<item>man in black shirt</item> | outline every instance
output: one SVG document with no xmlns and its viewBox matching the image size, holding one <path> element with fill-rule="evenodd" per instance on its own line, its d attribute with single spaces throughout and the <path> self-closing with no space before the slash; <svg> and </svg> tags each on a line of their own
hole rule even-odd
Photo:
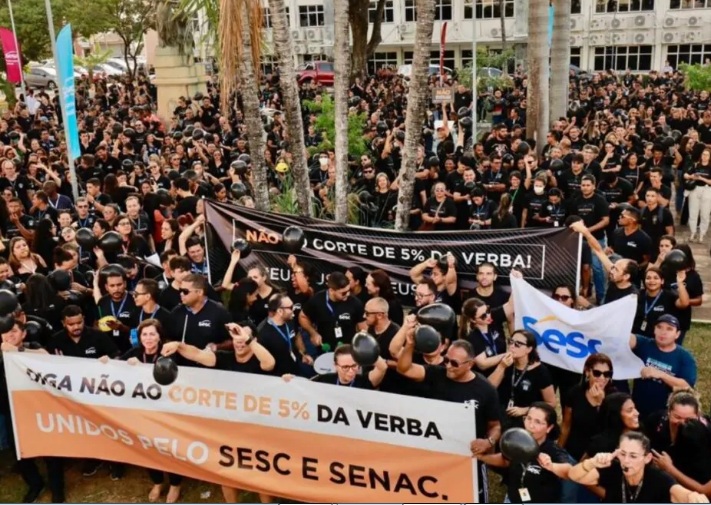
<svg viewBox="0 0 711 505">
<path fill-rule="evenodd" d="M 135 347 L 138 336 L 135 330 L 144 320 L 151 319 L 157 319 L 164 328 L 168 328 L 170 324 L 170 312 L 156 302 L 159 295 L 158 282 L 153 279 L 144 278 L 137 283 L 135 290 L 131 293 L 134 301 L 135 307 L 132 313 L 132 318 L 130 326 L 131 330 L 130 334 L 132 343 Z"/>
<path fill-rule="evenodd" d="M 654 262 L 658 256 L 659 252 L 658 248 L 661 237 L 665 235 L 674 235 L 674 223 L 673 216 L 669 208 L 659 204 L 659 190 L 655 188 L 650 187 L 645 191 L 644 196 L 646 205 L 641 209 L 640 218 L 641 229 L 651 238 L 653 246 L 651 258 Z"/>
<path fill-rule="evenodd" d="M 640 214 L 638 210 L 630 206 L 626 206 L 622 211 L 618 221 L 619 227 L 614 231 L 610 248 L 616 253 L 623 257 L 636 261 L 641 269 L 645 269 L 651 256 L 653 246 L 651 238 L 643 231 L 640 228 Z"/>
<path fill-rule="evenodd" d="M 177 340 L 201 349 L 209 348 L 213 351 L 230 347 L 231 343 L 226 325 L 231 322 L 229 312 L 221 305 L 207 298 L 207 280 L 199 274 L 189 274 L 184 279 L 179 290 L 182 303 L 175 308 L 171 314 L 172 323 L 167 334 L 171 340 Z M 191 364 L 185 362 L 177 364 Z"/>
<path fill-rule="evenodd" d="M 340 272 L 333 272 L 328 277 L 326 290 L 316 293 L 303 307 L 299 317 L 299 324 L 310 336 L 312 343 L 317 347 L 321 347 L 325 344 L 334 350 L 339 343 L 349 343 L 357 331 L 367 329 L 363 316 L 364 312 L 362 302 L 355 297 L 350 295 L 350 284 L 346 276 Z"/>
<path fill-rule="evenodd" d="M 268 350 L 257 341 L 257 337 L 253 335 L 252 330 L 249 326 L 240 326 L 234 323 L 229 323 L 227 327 L 232 339 L 232 349 L 214 351 L 210 348 L 200 349 L 192 345 L 177 341 L 165 343 L 162 348 L 161 353 L 164 357 L 178 353 L 185 359 L 199 364 L 206 367 L 229 371 L 258 374 L 267 374 L 275 368 L 275 360 Z"/>
<path fill-rule="evenodd" d="M 649 173 L 649 183 L 644 185 L 642 189 L 638 193 L 638 204 L 641 208 L 646 206 L 646 197 L 647 191 L 651 188 L 657 190 L 658 197 L 657 198 L 657 203 L 663 207 L 668 207 L 672 196 L 672 192 L 670 187 L 663 184 L 662 174 L 662 170 L 658 168 L 652 168 Z"/>
<path fill-rule="evenodd" d="M 308 367 L 313 364 L 313 359 L 306 353 L 306 349 L 300 334 L 296 332 L 293 324 L 294 314 L 294 303 L 290 297 L 282 293 L 275 293 L 267 300 L 268 317 L 262 321 L 258 329 L 258 337 L 261 344 L 273 355 L 276 362 L 273 373 L 279 376 L 286 374 L 299 375 L 312 375 L 301 368 L 303 363 Z"/>
<path fill-rule="evenodd" d="M 408 333 L 406 343 L 399 356 L 397 368 L 398 372 L 415 381 L 424 381 L 431 386 L 435 399 L 453 402 L 472 402 L 476 413 L 476 439 L 471 444 L 471 450 L 475 455 L 492 452 L 501 433 L 498 391 L 484 376 L 472 370 L 474 364 L 475 354 L 470 342 L 462 340 L 454 341 L 448 349 L 444 361 L 444 366 L 417 365 L 413 363 L 414 345 L 414 330 Z M 482 485 L 479 492 L 479 503 L 488 503 L 486 491 Z M 483 482 L 484 465 L 478 465 L 480 482 Z"/>
<path fill-rule="evenodd" d="M 586 175 L 581 178 L 580 196 L 571 201 L 569 215 L 576 215 L 582 218 L 585 225 L 602 246 L 606 248 L 605 229 L 609 223 L 609 205 L 603 196 L 596 193 L 595 177 L 591 175 Z M 595 255 L 592 259 L 592 274 L 596 297 L 598 304 L 603 300 L 605 292 L 605 275 L 601 263 Z M 583 295 L 587 297 L 589 286 L 583 285 Z M 589 246 L 583 244 L 584 248 Z"/>
<path fill-rule="evenodd" d="M 345 344 L 337 348 L 334 353 L 334 360 L 336 373 L 330 373 L 321 375 L 313 379 L 316 382 L 351 387 L 358 389 L 376 389 L 382 381 L 388 369 L 386 361 L 380 356 L 372 369 L 365 374 L 359 374 L 360 365 L 356 363 L 353 357 L 353 350 L 351 345 Z"/>
<path fill-rule="evenodd" d="M 94 276 L 94 297 L 97 304 L 99 320 L 109 316 L 115 319 L 105 321 L 110 330 L 106 335 L 111 335 L 118 348 L 123 352 L 131 348 L 130 331 L 132 324 L 133 314 L 136 310 L 134 299 L 128 294 L 125 276 L 121 273 L 110 273 L 106 278 L 104 286 L 107 294 L 102 296 L 99 287 L 100 275 Z"/>
</svg>

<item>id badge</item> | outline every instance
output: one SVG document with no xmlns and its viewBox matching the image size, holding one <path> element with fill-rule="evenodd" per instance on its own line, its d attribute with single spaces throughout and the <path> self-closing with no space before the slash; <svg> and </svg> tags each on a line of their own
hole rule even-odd
<svg viewBox="0 0 711 505">
<path fill-rule="evenodd" d="M 118 330 L 113 330 L 112 333 L 113 337 L 119 337 L 120 335 L 120 331 Z"/>
<path fill-rule="evenodd" d="M 560 226 L 560 222 L 557 220 L 555 221 L 554 222 L 554 227 L 556 227 L 556 228 Z"/>
<path fill-rule="evenodd" d="M 334 329 L 334 334 L 336 339 L 342 339 L 343 337 L 343 332 L 341 327 L 340 326 L 336 326 Z"/>
<path fill-rule="evenodd" d="M 510 399 L 507 406 L 507 409 L 513 408 L 515 407 L 514 400 L 512 399 Z"/>
<path fill-rule="evenodd" d="M 647 322 L 646 320 L 641 323 L 640 328 L 641 331 L 646 331 L 647 326 Z"/>
<path fill-rule="evenodd" d="M 290 355 L 291 357 L 294 362 L 298 361 L 297 360 L 295 353 L 292 351 L 291 350 Z"/>
<path fill-rule="evenodd" d="M 520 488 L 518 491 L 522 502 L 529 502 L 531 501 L 531 497 L 529 492 L 527 488 Z"/>
<path fill-rule="evenodd" d="M 487 357 L 492 357 L 494 354 L 494 350 L 488 347 L 487 347 L 485 352 Z"/>
</svg>

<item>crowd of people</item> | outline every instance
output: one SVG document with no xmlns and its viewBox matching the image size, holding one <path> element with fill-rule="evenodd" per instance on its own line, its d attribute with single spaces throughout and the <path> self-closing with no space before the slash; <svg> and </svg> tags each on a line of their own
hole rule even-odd
<svg viewBox="0 0 711 505">
<path fill-rule="evenodd" d="M 214 286 L 207 281 L 204 198 L 253 207 L 251 161 L 239 96 L 233 97 L 234 115 L 220 114 L 219 87 L 211 81 L 207 93 L 181 99 L 170 119 L 155 115 L 155 90 L 145 75 L 132 82 L 77 82 L 81 155 L 75 165 L 81 196 L 74 200 L 56 96 L 32 90 L 0 120 L 0 288 L 15 291 L 20 299 L 11 328 L 2 334 L 2 352 L 38 352 L 91 359 L 154 363 L 161 355 L 173 357 L 179 365 L 316 380 L 323 383 L 454 402 L 475 401 L 477 435 L 470 448 L 477 461 L 481 503 L 489 500 L 489 478 L 502 479 L 509 502 L 707 502 L 711 494 L 711 432 L 698 395 L 696 358 L 682 345 L 695 307 L 702 304 L 703 286 L 688 243 L 705 240 L 711 212 L 711 111 L 708 92 L 687 92 L 677 71 L 643 75 L 597 73 L 588 81 L 572 75 L 569 113 L 552 124 L 542 148 L 524 137 L 526 110 L 525 74 L 515 73 L 512 90 L 496 90 L 492 129 L 474 139 L 468 109 L 483 100 L 453 79 L 454 103 L 430 107 L 418 151 L 411 229 L 458 230 L 567 226 L 584 237 L 581 286 L 560 285 L 551 291 L 552 299 L 579 311 L 637 293 L 638 304 L 629 346 L 646 364 L 632 384 L 613 380 L 614 364 L 606 354 L 591 354 L 579 374 L 540 362 L 535 334 L 514 327 L 513 300 L 498 280 L 499 270 L 491 263 L 478 264 L 476 289 L 462 297 L 453 256 L 412 266 L 415 308 L 402 307 L 387 271 L 335 267 L 321 286 L 307 260 L 290 256 L 291 283 L 278 286 L 259 263 L 243 269 L 238 250 Z M 380 72 L 351 86 L 350 110 L 369 114 L 363 138 L 368 153 L 348 164 L 351 191 L 369 203 L 369 224 L 386 227 L 394 215 L 403 149 L 408 80 L 391 72 Z M 27 485 L 24 503 L 35 502 L 48 486 L 53 503 L 65 502 L 65 466 L 73 462 L 48 456 L 44 478 L 35 459 L 20 459 L 15 467 Z M 416 311 L 435 302 L 446 303 L 460 315 L 456 331 L 439 335 L 440 345 L 433 353 L 415 353 Z M 288 133 L 281 113 L 265 123 L 265 156 L 271 194 L 289 190 L 283 179 L 289 172 Z M 540 446 L 540 457 L 526 465 L 511 464 L 498 448 L 502 432 L 512 427 L 524 427 Z M 325 150 L 311 160 L 312 197 L 330 208 L 336 172 L 334 151 Z M 183 477 L 150 469 L 151 500 L 179 501 Z M 380 357 L 373 367 L 359 367 L 349 342 L 358 331 L 368 331 L 379 343 Z M 9 400 L 0 367 L 0 448 L 13 447 Z M 277 75 L 265 75 L 259 92 L 265 109 L 283 109 Z M 683 250 L 688 263 L 677 272 L 664 268 L 664 259 L 674 248 Z M 303 113 L 308 142 L 315 146 L 325 133 L 315 131 L 316 115 Z M 313 368 L 315 358 L 333 351 L 333 373 L 318 375 Z M 299 99 L 317 99 L 327 91 L 315 84 L 304 84 Z M 91 459 L 81 463 L 84 478 L 95 476 L 105 463 Z M 112 481 L 124 478 L 124 464 L 106 463 Z M 239 490 L 223 487 L 225 502 L 239 502 Z M 230 187 L 240 181 L 248 191 L 236 201 Z M 689 236 L 679 237 L 675 227 L 688 222 Z M 86 228 L 98 245 L 87 249 Z M 121 243 L 101 240 L 117 231 Z"/>
</svg>

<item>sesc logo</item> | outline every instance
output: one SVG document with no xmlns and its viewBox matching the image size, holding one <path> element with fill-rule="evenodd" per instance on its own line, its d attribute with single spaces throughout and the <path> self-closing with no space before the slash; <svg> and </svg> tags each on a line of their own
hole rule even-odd
<svg viewBox="0 0 711 505">
<path fill-rule="evenodd" d="M 587 339 L 583 333 L 575 331 L 566 334 L 555 328 L 548 328 L 541 330 L 537 329 L 536 325 L 558 320 L 556 317 L 551 315 L 543 318 L 539 320 L 533 317 L 525 316 L 522 318 L 524 328 L 535 335 L 539 346 L 543 345 L 549 351 L 555 354 L 559 354 L 563 351 L 569 356 L 573 358 L 580 359 L 585 358 L 589 355 L 599 352 L 597 348 L 602 342 L 596 339 Z"/>
</svg>

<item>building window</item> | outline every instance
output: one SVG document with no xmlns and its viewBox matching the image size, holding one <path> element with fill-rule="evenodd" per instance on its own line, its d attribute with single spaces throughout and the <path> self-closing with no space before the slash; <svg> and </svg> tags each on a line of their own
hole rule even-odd
<svg viewBox="0 0 711 505">
<path fill-rule="evenodd" d="M 501 12 L 499 0 L 475 0 L 476 18 L 479 19 L 497 19 L 501 17 Z M 508 18 L 514 17 L 514 0 L 503 0 L 504 12 L 505 17 Z M 464 0 L 464 19 L 472 19 L 472 4 L 473 0 Z"/>
<path fill-rule="evenodd" d="M 711 8 L 711 0 L 670 0 L 670 9 L 696 9 Z"/>
<path fill-rule="evenodd" d="M 261 62 L 261 69 L 262 75 L 273 74 L 274 70 L 277 63 L 277 58 L 272 55 L 262 55 Z"/>
<path fill-rule="evenodd" d="M 397 56 L 397 52 L 375 52 L 372 57 L 368 62 L 368 73 L 371 75 L 375 75 L 377 71 L 385 67 L 391 67 L 396 68 L 398 63 Z"/>
<path fill-rule="evenodd" d="M 595 47 L 594 71 L 601 71 L 611 69 L 618 71 L 624 71 L 628 69 L 632 71 L 647 71 L 651 70 L 652 64 L 652 56 L 653 46 L 649 45 L 643 46 L 615 46 Z"/>
<path fill-rule="evenodd" d="M 470 49 L 464 50 L 464 48 L 461 52 L 461 67 L 464 68 L 472 64 L 472 57 L 473 51 Z"/>
<path fill-rule="evenodd" d="M 382 23 L 394 23 L 394 5 L 393 0 L 386 0 L 384 9 L 383 14 Z M 374 23 L 376 18 L 377 8 L 378 1 L 371 1 L 369 5 L 369 23 Z"/>
<path fill-rule="evenodd" d="M 704 64 L 706 60 L 711 59 L 711 44 L 686 44 L 682 45 L 669 45 L 667 51 L 667 59 L 670 65 L 676 70 L 681 63 L 694 64 Z"/>
<path fill-rule="evenodd" d="M 581 14 L 582 8 L 582 0 L 572 0 L 571 3 L 571 14 Z"/>
<path fill-rule="evenodd" d="M 299 6 L 299 25 L 302 27 L 309 27 L 324 26 L 324 9 L 323 5 L 309 5 L 305 6 Z"/>
<path fill-rule="evenodd" d="M 444 60 L 443 65 L 453 71 L 456 65 L 455 58 L 455 50 L 444 50 Z M 439 66 L 440 60 L 440 51 L 438 50 L 436 51 L 431 51 L 430 64 L 433 65 Z"/>
<path fill-rule="evenodd" d="M 654 0 L 596 0 L 596 13 L 608 13 L 627 12 L 650 11 L 654 10 Z"/>
<path fill-rule="evenodd" d="M 405 0 L 405 22 L 412 22 L 417 21 L 417 18 L 415 8 L 415 0 Z"/>
<path fill-rule="evenodd" d="M 452 19 L 452 0 L 436 0 L 435 7 L 435 21 L 447 21 Z"/>
<path fill-rule="evenodd" d="M 263 28 L 273 28 L 272 21 L 272 17 L 270 11 L 269 7 L 263 8 Z M 291 26 L 290 11 L 289 7 L 285 8 L 287 20 L 287 26 Z"/>
<path fill-rule="evenodd" d="M 571 47 L 570 50 L 570 64 L 582 68 L 581 65 L 581 50 L 582 48 L 578 46 L 579 47 Z"/>
</svg>

